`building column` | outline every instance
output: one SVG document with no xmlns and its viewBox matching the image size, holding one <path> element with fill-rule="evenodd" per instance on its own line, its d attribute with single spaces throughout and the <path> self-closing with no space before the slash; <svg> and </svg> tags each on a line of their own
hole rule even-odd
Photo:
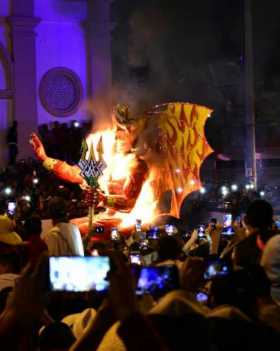
<svg viewBox="0 0 280 351">
<path fill-rule="evenodd" d="M 88 98 L 91 103 L 93 113 L 96 118 L 96 122 L 100 121 L 111 120 L 110 114 L 112 101 L 112 82 L 111 47 L 111 23 L 110 19 L 111 11 L 111 4 L 112 0 L 88 0 L 88 18 L 85 25 L 87 52 L 88 85 L 87 90 Z"/>
<path fill-rule="evenodd" d="M 33 153 L 28 141 L 31 133 L 37 130 L 37 105 L 36 96 L 37 92 L 36 81 L 36 59 L 35 34 L 34 30 L 40 20 L 32 16 L 33 6 L 31 6 L 29 16 L 25 13 L 17 15 L 17 11 L 13 11 L 14 15 L 8 18 L 10 28 L 14 69 L 14 120 L 17 120 L 18 124 L 18 148 L 19 150 L 18 159 L 25 158 L 31 156 Z M 28 8 L 28 1 L 25 2 L 25 12 Z M 15 3 L 14 8 L 17 9 Z"/>
</svg>

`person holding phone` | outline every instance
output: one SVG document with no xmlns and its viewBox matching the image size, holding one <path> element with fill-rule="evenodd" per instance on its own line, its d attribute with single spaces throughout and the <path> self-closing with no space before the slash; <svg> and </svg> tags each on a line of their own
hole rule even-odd
<svg viewBox="0 0 280 351">
<path fill-rule="evenodd" d="M 84 250 L 81 235 L 78 226 L 69 222 L 68 218 L 66 205 L 65 201 L 61 198 L 56 197 L 50 201 L 50 212 L 53 224 L 53 226 L 50 231 L 45 234 L 42 239 L 44 240 L 48 247 L 48 251 L 50 256 L 84 256 Z"/>
</svg>

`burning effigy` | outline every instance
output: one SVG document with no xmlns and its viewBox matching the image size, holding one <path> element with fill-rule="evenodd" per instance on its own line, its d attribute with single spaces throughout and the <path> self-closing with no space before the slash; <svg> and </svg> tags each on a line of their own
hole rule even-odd
<svg viewBox="0 0 280 351">
<path fill-rule="evenodd" d="M 131 118 L 127 105 L 118 105 L 114 108 L 112 116 L 112 128 L 91 133 L 83 143 L 81 160 L 78 165 L 71 166 L 65 162 L 48 157 L 40 140 L 36 134 L 32 134 L 30 141 L 37 157 L 42 162 L 44 167 L 61 179 L 80 185 L 88 198 L 90 211 L 89 218 L 83 218 L 75 220 L 83 233 L 88 233 L 93 227 L 102 225 L 108 232 L 113 227 L 118 227 L 123 229 L 132 227 L 138 219 L 145 225 L 150 223 L 160 214 L 158 205 L 162 195 L 167 192 L 171 193 L 170 215 L 178 217 L 181 205 L 185 197 L 192 192 L 200 189 L 201 185 L 200 176 L 200 169 L 203 162 L 208 156 L 213 151 L 207 142 L 204 131 L 206 120 L 210 117 L 212 110 L 206 107 L 189 103 L 174 102 L 155 106 L 155 107 L 137 118 Z M 98 207 L 106 208 L 100 213 Z"/>
</svg>

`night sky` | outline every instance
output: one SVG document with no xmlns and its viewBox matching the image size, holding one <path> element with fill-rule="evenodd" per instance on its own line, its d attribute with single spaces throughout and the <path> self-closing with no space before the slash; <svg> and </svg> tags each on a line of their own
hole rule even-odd
<svg viewBox="0 0 280 351">
<path fill-rule="evenodd" d="M 113 76 L 115 88 L 115 99 L 130 103 L 135 113 L 139 113 L 154 104 L 167 101 L 187 101 L 209 106 L 215 109 L 213 117 L 207 126 L 208 138 L 216 150 L 230 151 L 235 148 L 242 149 L 244 142 L 244 36 L 243 0 L 198 0 L 194 1 L 164 0 L 115 0 L 112 6 L 112 28 Z M 254 44 L 257 133 L 257 148 L 280 146 L 279 108 L 280 94 L 280 2 L 276 0 L 263 1 L 253 0 Z"/>
</svg>

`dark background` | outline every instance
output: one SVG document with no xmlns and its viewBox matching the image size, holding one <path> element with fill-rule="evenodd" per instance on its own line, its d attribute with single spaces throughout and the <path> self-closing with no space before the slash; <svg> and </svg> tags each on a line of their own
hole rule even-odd
<svg viewBox="0 0 280 351">
<path fill-rule="evenodd" d="M 112 5 L 112 32 L 113 78 L 115 90 L 115 99 L 132 105 L 134 113 L 139 113 L 157 103 L 169 101 L 185 101 L 209 106 L 215 110 L 207 126 L 207 137 L 214 149 L 225 154 L 231 154 L 234 159 L 242 158 L 245 134 L 244 123 L 245 119 L 244 98 L 244 39 L 243 0 L 197 0 L 193 1 L 167 0 L 115 0 Z M 280 2 L 276 0 L 253 0 L 253 31 L 256 107 L 257 131 L 257 151 L 262 152 L 268 148 L 280 147 L 280 127 L 279 120 L 280 104 Z"/>
</svg>

